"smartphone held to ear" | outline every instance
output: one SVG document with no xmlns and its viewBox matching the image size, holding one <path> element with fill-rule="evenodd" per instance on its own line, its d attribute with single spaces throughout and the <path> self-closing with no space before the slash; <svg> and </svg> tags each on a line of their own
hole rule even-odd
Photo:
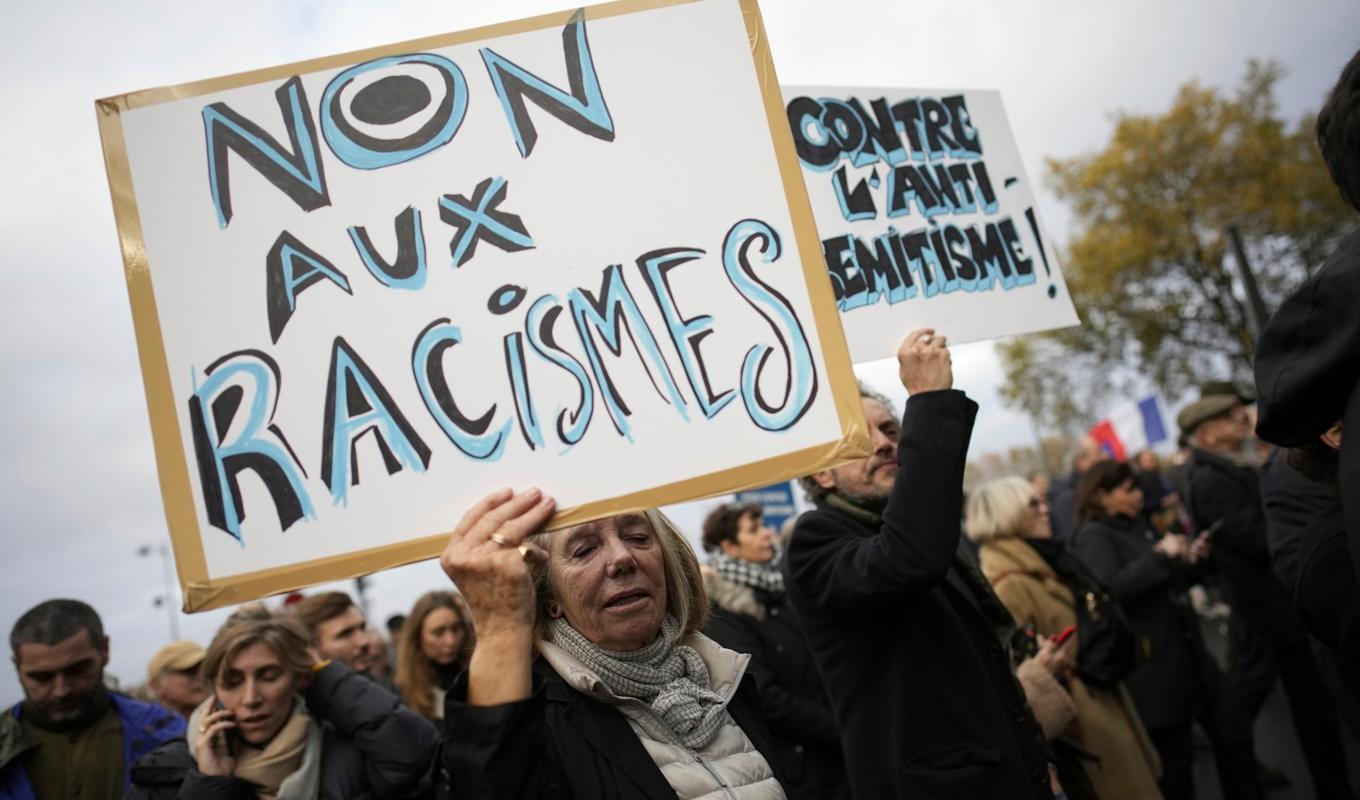
<svg viewBox="0 0 1360 800">
<path fill-rule="evenodd" d="M 215 735 L 213 746 L 223 748 L 227 754 L 234 757 L 236 755 L 239 736 L 239 732 L 234 728 L 229 728 Z M 224 711 L 225 707 L 215 695 L 212 706 L 212 711 Z"/>
</svg>

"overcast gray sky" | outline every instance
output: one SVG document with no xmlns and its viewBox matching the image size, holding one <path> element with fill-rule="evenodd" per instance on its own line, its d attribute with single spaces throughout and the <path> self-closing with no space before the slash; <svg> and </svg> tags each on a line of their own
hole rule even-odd
<svg viewBox="0 0 1360 800">
<path fill-rule="evenodd" d="M 137 546 L 167 542 L 133 333 L 93 107 L 94 99 L 570 8 L 555 0 L 483 2 L 239 0 L 234 3 L 54 0 L 8 5 L 0 34 L 3 116 L 0 138 L 0 237 L 8 246 L 0 277 L 0 371 L 5 377 L 0 409 L 0 629 L 7 632 L 22 611 L 49 596 L 78 596 L 99 608 L 114 642 L 111 670 L 127 684 L 141 680 L 146 659 L 167 637 L 166 615 L 150 606 L 162 583 L 159 561 L 136 557 Z M 1113 111 L 1162 111 L 1186 80 L 1227 88 L 1237 85 L 1249 58 L 1276 58 L 1289 72 L 1279 88 L 1280 107 L 1291 118 L 1316 107 L 1360 41 L 1360 5 L 1353 0 L 1076 2 L 770 1 L 762 8 L 779 79 L 786 84 L 1000 89 L 1031 178 L 1039 179 L 1044 158 L 1088 152 L 1108 140 Z M 1026 418 L 1001 408 L 995 392 L 1002 376 L 989 344 L 959 348 L 955 382 L 983 404 L 973 447 L 978 454 L 1033 440 Z M 418 594 L 444 581 L 436 565 L 428 562 L 374 577 L 374 620 L 408 608 Z M 180 617 L 184 635 L 206 643 L 224 611 Z M 1068 233 L 1068 218 L 1049 194 L 1039 200 L 1049 230 L 1061 243 Z M 11 669 L 0 670 L 0 703 L 22 696 Z M 863 371 L 867 379 L 892 392 L 894 370 L 880 366 Z M 678 511 L 683 526 L 695 527 L 703 505 Z"/>
</svg>

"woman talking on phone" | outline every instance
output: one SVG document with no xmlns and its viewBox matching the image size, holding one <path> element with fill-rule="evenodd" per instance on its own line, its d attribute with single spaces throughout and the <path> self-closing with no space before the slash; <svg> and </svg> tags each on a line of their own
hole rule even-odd
<svg viewBox="0 0 1360 800">
<path fill-rule="evenodd" d="M 1019 626 L 1030 626 L 1040 641 L 1038 661 L 1044 663 L 1050 650 L 1072 649 L 1074 665 L 1056 675 L 1069 693 L 1076 708 L 1075 725 L 1068 731 L 1071 739 L 1094 758 L 1079 760 L 1095 793 L 1102 800 L 1150 800 L 1161 797 L 1157 782 L 1160 767 L 1157 753 L 1121 681 L 1136 664 L 1136 643 L 1121 616 L 1108 607 L 1113 601 L 1086 568 L 1061 542 L 1052 538 L 1047 503 L 1026 480 L 1011 476 L 980 485 L 968 496 L 965 533 L 978 544 L 981 570 Z M 1076 635 L 1079 627 L 1092 641 L 1084 642 Z"/>
<path fill-rule="evenodd" d="M 432 796 L 431 774 L 438 743 L 437 730 L 387 690 L 338 663 L 319 660 L 309 646 L 309 637 L 297 620 L 254 603 L 235 612 L 216 634 L 204 658 L 204 671 L 215 692 L 191 714 L 185 739 L 172 741 L 139 760 L 132 769 L 128 800 L 258 800 L 348 800 L 352 798 L 418 798 Z"/>
</svg>

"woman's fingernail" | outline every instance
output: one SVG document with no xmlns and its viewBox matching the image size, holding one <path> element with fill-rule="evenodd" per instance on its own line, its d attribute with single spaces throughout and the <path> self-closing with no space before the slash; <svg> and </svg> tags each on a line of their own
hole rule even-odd
<svg viewBox="0 0 1360 800">
<path fill-rule="evenodd" d="M 536 500 L 542 495 L 541 490 L 536 487 L 527 490 L 524 494 L 527 499 Z"/>
</svg>

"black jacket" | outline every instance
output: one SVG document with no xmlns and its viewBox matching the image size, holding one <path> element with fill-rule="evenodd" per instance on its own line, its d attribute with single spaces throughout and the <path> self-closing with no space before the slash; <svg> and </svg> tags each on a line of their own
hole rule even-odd
<svg viewBox="0 0 1360 800">
<path fill-rule="evenodd" d="M 317 673 L 303 696 L 310 714 L 324 724 L 324 732 L 319 793 L 320 800 L 374 800 L 433 797 L 432 778 L 438 750 L 438 731 L 433 725 L 402 704 L 398 697 L 362 676 L 335 661 Z M 199 772 L 185 740 L 181 737 L 144 756 L 134 766 L 125 800 L 255 800 L 256 796 L 249 783 L 232 777 L 206 776 Z"/>
<path fill-rule="evenodd" d="M 747 672 L 755 682 L 778 762 L 787 781 L 783 786 L 790 800 L 843 798 L 849 796 L 839 736 L 826 693 L 806 639 L 784 595 L 775 595 L 736 584 L 705 568 L 705 583 L 713 607 L 704 633 L 724 647 L 752 655 Z"/>
<path fill-rule="evenodd" d="M 855 798 L 993 799 L 1050 798 L 1046 748 L 991 621 L 953 568 L 960 532 L 963 467 L 977 405 L 957 390 L 920 393 L 908 399 L 898 449 L 899 473 L 879 528 L 826 503 L 799 518 L 786 558 L 788 596 L 809 640 L 841 731 L 847 770 Z"/>
<path fill-rule="evenodd" d="M 1270 643 L 1302 644 L 1306 638 L 1293 607 L 1292 597 L 1273 572 L 1267 542 L 1265 509 L 1262 501 L 1259 476 L 1255 468 L 1237 464 L 1214 452 L 1195 448 L 1189 478 L 1193 499 L 1191 511 L 1197 530 L 1205 530 L 1221 522 L 1213 537 L 1213 551 L 1221 586 L 1234 612 Z"/>
<path fill-rule="evenodd" d="M 1258 338 L 1255 365 L 1259 415 L 1256 429 L 1262 439 L 1284 447 L 1296 447 L 1314 440 L 1339 419 L 1352 431 L 1360 429 L 1360 315 L 1355 312 L 1360 302 L 1360 229 L 1345 238 L 1325 263 L 1281 304 Z M 1339 480 L 1341 498 L 1360 497 L 1360 436 L 1343 436 Z M 1351 503 L 1344 508 L 1346 537 L 1352 566 L 1360 580 L 1360 503 Z"/>
<path fill-rule="evenodd" d="M 1076 491 L 1081 475 L 1074 470 L 1069 473 L 1054 480 L 1048 492 L 1048 502 L 1050 506 L 1050 520 L 1053 539 L 1063 542 L 1070 543 L 1076 528 L 1075 513 L 1075 499 Z"/>
<path fill-rule="evenodd" d="M 552 798 L 556 800 L 673 800 L 675 794 L 622 713 L 571 688 L 541 657 L 533 667 L 533 694 L 527 700 L 480 708 L 466 703 L 467 675 L 463 673 L 446 696 L 444 748 L 440 759 L 445 770 L 438 794 L 440 800 Z M 760 702 L 749 674 L 744 677 L 727 710 L 784 784 L 777 762 L 769 755 L 774 751 L 759 712 Z"/>
<path fill-rule="evenodd" d="M 1260 486 L 1266 517 L 1267 542 L 1273 571 L 1287 590 L 1293 592 L 1297 583 L 1299 540 L 1303 531 L 1316 519 L 1340 513 L 1340 504 L 1334 495 L 1322 485 L 1305 477 L 1288 463 L 1287 451 L 1277 448 L 1270 453 L 1261 471 Z"/>
<path fill-rule="evenodd" d="M 1078 556 L 1120 605 L 1139 640 L 1144 661 L 1124 680 L 1144 723 L 1150 730 L 1188 724 L 1195 712 L 1205 654 L 1195 618 L 1185 593 L 1194 579 L 1195 571 L 1183 562 L 1171 560 L 1154 550 L 1158 537 L 1143 518 L 1116 517 L 1084 522 L 1077 533 L 1075 548 Z"/>
<path fill-rule="evenodd" d="M 1311 634 L 1335 653 L 1341 662 L 1353 694 L 1360 697 L 1360 593 L 1346 544 L 1343 512 L 1339 506 L 1331 512 L 1313 519 L 1299 534 L 1298 564 L 1298 581 L 1295 596 L 1297 609 L 1303 624 Z"/>
</svg>

